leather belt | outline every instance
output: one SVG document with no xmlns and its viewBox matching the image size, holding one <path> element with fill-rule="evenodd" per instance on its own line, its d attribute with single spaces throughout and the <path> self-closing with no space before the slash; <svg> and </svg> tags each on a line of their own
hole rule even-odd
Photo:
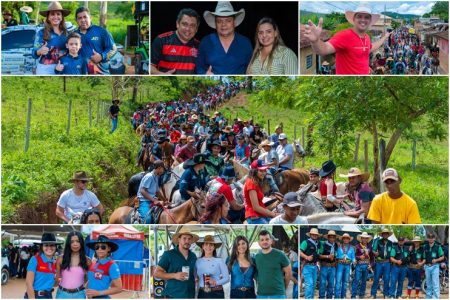
<svg viewBox="0 0 450 300">
<path fill-rule="evenodd" d="M 244 292 L 254 289 L 253 287 L 239 287 L 234 289 Z"/>
<path fill-rule="evenodd" d="M 60 289 L 65 292 L 70 293 L 76 293 L 84 290 L 86 288 L 83 285 L 77 288 L 73 289 L 69 289 L 65 288 L 60 285 L 59 288 Z"/>
<path fill-rule="evenodd" d="M 36 297 L 37 296 L 49 296 L 49 295 L 51 296 L 53 291 L 55 290 L 53 288 L 51 291 L 43 290 L 37 291 L 36 289 L 34 292 Z"/>
<path fill-rule="evenodd" d="M 308 265 L 315 265 L 318 263 L 316 262 L 306 262 L 303 264 Z"/>
<path fill-rule="evenodd" d="M 369 260 L 359 260 L 358 259 L 357 264 L 369 264 L 370 263 Z"/>
<path fill-rule="evenodd" d="M 347 265 L 351 263 L 351 261 L 349 260 L 345 260 L 342 259 L 338 260 L 339 265 L 340 264 L 344 264 Z"/>
<path fill-rule="evenodd" d="M 213 291 L 223 291 L 223 287 L 220 285 L 221 286 L 210 287 L 210 291 L 212 292 Z M 204 292 L 204 287 L 199 288 L 202 289 Z"/>
<path fill-rule="evenodd" d="M 381 259 L 374 261 L 377 263 L 382 263 L 390 261 L 387 259 Z"/>
<path fill-rule="evenodd" d="M 421 269 L 421 265 L 420 267 L 419 264 L 411 264 L 410 263 L 409 268 L 416 269 Z"/>
<path fill-rule="evenodd" d="M 321 267 L 322 266 L 329 267 L 336 267 L 337 263 L 335 262 L 320 262 Z"/>
</svg>

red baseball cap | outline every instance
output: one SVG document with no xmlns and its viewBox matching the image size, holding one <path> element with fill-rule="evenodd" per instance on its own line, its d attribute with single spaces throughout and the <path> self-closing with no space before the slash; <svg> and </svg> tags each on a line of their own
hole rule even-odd
<svg viewBox="0 0 450 300">
<path fill-rule="evenodd" d="M 269 168 L 268 166 L 264 164 L 263 160 L 259 159 L 254 161 L 253 161 L 250 166 L 251 169 L 266 170 Z"/>
</svg>

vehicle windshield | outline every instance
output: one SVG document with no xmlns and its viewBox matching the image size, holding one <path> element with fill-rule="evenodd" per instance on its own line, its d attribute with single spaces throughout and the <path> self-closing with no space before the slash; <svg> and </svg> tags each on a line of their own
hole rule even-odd
<svg viewBox="0 0 450 300">
<path fill-rule="evenodd" d="M 2 34 L 2 51 L 5 50 L 15 49 L 20 48 L 32 48 L 34 44 L 35 34 L 35 30 L 21 30 L 17 31 L 13 31 L 5 34 Z"/>
</svg>

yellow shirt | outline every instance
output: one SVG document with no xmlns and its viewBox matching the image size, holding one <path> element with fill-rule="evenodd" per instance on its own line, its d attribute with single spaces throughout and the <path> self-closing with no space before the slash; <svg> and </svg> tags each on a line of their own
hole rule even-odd
<svg viewBox="0 0 450 300">
<path fill-rule="evenodd" d="M 404 193 L 403 193 L 401 197 L 397 199 L 392 199 L 387 192 L 375 196 L 371 204 L 367 218 L 376 222 L 383 224 L 420 224 L 421 220 L 418 209 L 417 203 L 410 197 Z"/>
</svg>

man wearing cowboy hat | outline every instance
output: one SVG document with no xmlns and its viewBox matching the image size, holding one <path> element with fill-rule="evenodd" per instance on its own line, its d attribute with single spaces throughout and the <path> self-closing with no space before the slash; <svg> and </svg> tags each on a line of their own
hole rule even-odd
<svg viewBox="0 0 450 300">
<path fill-rule="evenodd" d="M 176 22 L 176 31 L 171 31 L 158 35 L 154 40 L 152 44 L 151 63 L 151 73 L 163 75 L 166 74 L 194 74 L 195 68 L 195 60 L 198 54 L 199 41 L 195 37 L 199 27 L 200 21 L 200 16 L 195 10 L 188 8 L 184 8 L 179 11 Z"/>
<path fill-rule="evenodd" d="M 262 141 L 260 145 L 257 147 L 262 150 L 263 150 L 258 159 L 260 159 L 264 160 L 265 165 L 269 167 L 268 172 L 269 172 L 273 175 L 276 171 L 278 169 L 278 165 L 279 159 L 278 154 L 275 149 L 271 148 L 274 144 L 274 142 L 270 142 L 267 138 L 266 140 Z"/>
<path fill-rule="evenodd" d="M 183 163 L 183 162 L 193 158 L 193 156 L 197 153 L 197 149 L 195 146 L 196 139 L 192 136 L 188 136 L 187 139 L 187 144 L 182 147 L 182 148 L 176 157 L 176 159 L 180 164 Z"/>
<path fill-rule="evenodd" d="M 4 10 L 2 13 L 4 20 L 2 24 L 2 28 L 7 27 L 13 26 L 17 26 L 18 25 L 17 21 L 13 18 L 13 15 L 10 10 Z"/>
<path fill-rule="evenodd" d="M 275 149 L 279 146 L 279 135 L 283 132 L 283 128 L 282 124 L 278 124 L 275 128 L 275 132 L 270 136 L 269 140 L 274 143 L 272 147 Z"/>
<path fill-rule="evenodd" d="M 205 166 L 206 173 L 208 174 L 208 180 L 212 180 L 218 177 L 219 175 L 222 171 L 224 167 L 225 161 L 223 157 L 219 154 L 225 149 L 223 148 L 218 140 L 215 140 L 207 144 L 207 150 L 205 154 L 208 161 L 208 162 Z M 225 158 L 228 159 L 227 155 Z"/>
<path fill-rule="evenodd" d="M 366 232 L 364 232 L 356 237 L 359 242 L 355 247 L 356 264 L 355 271 L 355 276 L 351 288 L 351 298 L 355 299 L 358 294 L 360 299 L 365 298 L 366 285 L 368 277 L 369 272 L 371 269 L 370 260 L 372 255 L 372 248 L 369 244 L 373 237 Z"/>
<path fill-rule="evenodd" d="M 300 258 L 303 259 L 302 266 L 302 273 L 304 281 L 304 293 L 305 299 L 314 299 L 314 292 L 318 275 L 318 266 L 317 264 L 319 256 L 319 244 L 318 239 L 320 236 L 319 232 L 317 228 L 311 228 L 309 232 L 305 234 L 310 238 L 301 242 L 300 249 Z"/>
<path fill-rule="evenodd" d="M 375 300 L 378 289 L 380 277 L 383 276 L 383 294 L 385 298 L 389 297 L 389 288 L 391 267 L 390 263 L 390 259 L 391 251 L 393 247 L 393 243 L 388 239 L 392 233 L 389 229 L 385 228 L 379 233 L 380 237 L 375 239 L 372 245 L 373 249 L 373 253 L 375 258 L 375 268 L 373 284 L 371 288 L 371 295 Z"/>
<path fill-rule="evenodd" d="M 138 210 L 142 220 L 142 223 L 147 224 L 151 224 L 152 222 L 151 217 L 148 213 L 154 205 L 162 205 L 163 203 L 157 199 L 157 194 L 160 188 L 159 183 L 159 177 L 164 174 L 165 170 L 164 161 L 158 160 L 153 163 L 154 168 L 151 172 L 147 173 L 142 179 L 140 183 L 138 191 L 137 196 L 139 200 L 139 206 Z"/>
<path fill-rule="evenodd" d="M 363 173 L 360 169 L 354 167 L 349 170 L 348 174 L 340 174 L 340 177 L 348 178 L 348 182 L 346 185 L 346 193 L 349 199 L 354 203 L 355 207 L 352 209 L 344 212 L 345 215 L 357 218 L 362 214 L 364 214 L 364 218 L 366 218 L 369 211 L 370 207 L 372 201 L 375 196 L 375 194 L 370 186 L 367 182 L 370 175 L 367 171 Z"/>
<path fill-rule="evenodd" d="M 356 263 L 355 248 L 349 243 L 354 239 L 348 233 L 344 233 L 341 237 L 342 243 L 338 248 L 336 256 L 337 264 L 336 274 L 335 291 L 334 297 L 338 299 L 346 299 L 347 287 L 349 282 L 350 274 L 350 265 Z"/>
<path fill-rule="evenodd" d="M 111 133 L 112 133 L 117 129 L 118 121 L 118 115 L 120 111 L 119 104 L 120 104 L 120 100 L 118 99 L 114 99 L 113 101 L 112 99 L 112 104 L 109 108 L 109 114 L 112 122 L 112 126 Z"/>
<path fill-rule="evenodd" d="M 369 75 L 370 71 L 369 64 L 369 59 L 370 53 L 376 51 L 385 41 L 389 37 L 390 33 L 385 34 L 380 40 L 372 44 L 370 37 L 367 33 L 372 25 L 376 23 L 380 16 L 379 14 L 373 14 L 371 8 L 365 3 L 361 3 L 355 11 L 346 11 L 345 16 L 347 20 L 354 27 L 337 32 L 329 41 L 324 42 L 319 38 L 322 32 L 323 18 L 320 18 L 317 26 L 313 24 L 310 19 L 305 28 L 305 32 L 304 36 L 310 41 L 313 51 L 322 57 L 330 54 L 336 53 L 336 75 L 348 75 L 352 74 Z"/>
<path fill-rule="evenodd" d="M 100 26 L 94 25 L 91 22 L 90 10 L 86 7 L 81 6 L 76 10 L 75 15 L 76 21 L 79 27 L 76 32 L 81 35 L 82 42 L 81 54 L 89 60 L 88 67 L 89 65 L 89 74 L 95 74 L 110 75 L 110 60 L 118 51 L 112 36 L 106 29 Z"/>
<path fill-rule="evenodd" d="M 286 290 L 290 282 L 292 275 L 291 265 L 288 257 L 282 251 L 272 247 L 272 241 L 273 243 L 272 235 L 266 230 L 260 230 L 258 243 L 262 250 L 256 254 L 254 259 L 257 271 L 256 281 L 258 285 L 257 294 L 257 299 L 282 299 L 286 298 Z"/>
<path fill-rule="evenodd" d="M 196 153 L 193 158 L 185 162 L 183 166 L 185 170 L 180 179 L 180 194 L 183 201 L 187 201 L 192 197 L 197 198 L 195 191 L 197 189 L 203 190 L 206 185 L 207 175 L 204 170 L 207 160 L 203 154 Z"/>
<path fill-rule="evenodd" d="M 183 226 L 177 233 L 173 235 L 172 240 L 174 247 L 173 249 L 165 251 L 159 261 L 153 276 L 166 281 L 166 285 L 162 295 L 166 298 L 178 298 L 191 299 L 195 298 L 195 266 L 197 258 L 195 254 L 190 249 L 192 243 L 196 243 L 199 239 L 198 235 L 191 232 Z"/>
<path fill-rule="evenodd" d="M 279 146 L 275 149 L 279 157 L 279 168 L 283 170 L 289 170 L 293 169 L 294 165 L 293 166 L 294 158 L 294 150 L 292 145 L 288 143 L 287 139 L 287 135 L 285 133 L 281 133 L 278 138 L 279 142 Z"/>
<path fill-rule="evenodd" d="M 389 168 L 383 172 L 382 179 L 387 191 L 376 196 L 373 200 L 369 210 L 368 217 L 366 217 L 375 223 L 386 224 L 420 224 L 421 220 L 417 204 L 410 196 L 401 191 L 400 186 L 402 180 L 398 173 L 395 169 Z"/>
<path fill-rule="evenodd" d="M 338 249 L 338 245 L 336 241 L 337 236 L 334 230 L 329 230 L 327 234 L 323 235 L 326 241 L 320 241 L 320 245 L 318 250 L 320 266 L 320 278 L 319 299 L 324 299 L 326 295 L 326 299 L 333 299 L 335 281 L 336 267 L 337 263 L 335 257 Z"/>
<path fill-rule="evenodd" d="M 85 171 L 76 171 L 73 176 L 69 181 L 73 183 L 73 188 L 67 190 L 62 193 L 57 203 L 56 211 L 55 212 L 57 217 L 66 223 L 70 222 L 73 215 L 78 213 L 82 213 L 86 210 L 90 208 L 98 208 L 100 212 L 103 216 L 104 210 L 103 205 L 101 204 L 96 195 L 87 189 L 87 183 L 93 179 L 88 177 Z"/>
<path fill-rule="evenodd" d="M 428 232 L 426 238 L 427 236 L 427 242 L 424 243 L 423 248 L 425 264 L 424 267 L 427 286 L 426 291 L 426 299 L 440 299 L 440 282 L 439 274 L 440 262 L 443 262 L 445 259 L 444 252 L 441 245 L 435 241 L 435 234 L 432 232 Z"/>
<path fill-rule="evenodd" d="M 390 297 L 396 299 L 401 298 L 403 289 L 403 284 L 407 274 L 407 267 L 409 260 L 409 254 L 405 245 L 405 237 L 401 236 L 398 239 L 398 244 L 392 247 L 390 259 L 391 263 L 390 288 Z"/>
<path fill-rule="evenodd" d="M 196 73 L 209 75 L 216 74 L 245 74 L 248 65 L 252 55 L 252 46 L 249 39 L 235 32 L 235 28 L 241 24 L 245 16 L 245 10 L 234 11 L 232 4 L 228 1 L 219 1 L 214 12 L 205 11 L 204 18 L 207 24 L 212 28 L 216 30 L 216 33 L 209 34 L 202 39 L 199 48 L 199 53 L 196 62 Z"/>
<path fill-rule="evenodd" d="M 419 236 L 415 236 L 413 240 L 411 240 L 412 244 L 408 250 L 409 254 L 408 277 L 407 296 L 408 300 L 411 296 L 412 289 L 415 289 L 415 298 L 418 300 L 422 284 L 421 279 L 421 274 L 424 263 L 425 264 L 423 248 L 421 245 L 423 242 Z"/>
</svg>

